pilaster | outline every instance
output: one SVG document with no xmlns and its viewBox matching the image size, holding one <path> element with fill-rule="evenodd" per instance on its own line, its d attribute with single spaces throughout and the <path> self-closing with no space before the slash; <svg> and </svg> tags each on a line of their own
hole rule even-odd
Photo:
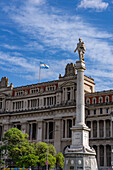
<svg viewBox="0 0 113 170">
<path fill-rule="evenodd" d="M 57 118 L 57 120 L 55 117 L 54 121 L 55 119 L 55 124 L 54 137 L 54 145 L 56 149 L 57 153 L 60 152 L 61 148 L 61 132 L 62 134 L 61 129 L 61 119 Z"/>
<path fill-rule="evenodd" d="M 43 125 L 43 121 L 41 120 L 42 121 L 37 121 L 37 127 L 36 136 L 38 141 L 42 141 L 42 135 L 43 137 L 42 133 L 43 127 L 42 129 Z"/>
<path fill-rule="evenodd" d="M 106 161 L 106 145 L 104 145 L 104 166 L 106 167 L 107 166 Z"/>
<path fill-rule="evenodd" d="M 104 119 L 104 139 L 106 136 L 106 121 Z"/>
<path fill-rule="evenodd" d="M 97 138 L 99 138 L 99 120 L 97 120 Z"/>
</svg>

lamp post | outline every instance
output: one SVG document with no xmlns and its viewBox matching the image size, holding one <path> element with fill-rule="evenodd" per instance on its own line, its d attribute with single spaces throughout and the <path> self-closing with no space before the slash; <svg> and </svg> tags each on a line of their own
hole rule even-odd
<svg viewBox="0 0 113 170">
<path fill-rule="evenodd" d="M 47 140 L 47 160 L 46 164 L 47 162 L 46 166 L 46 170 L 48 170 L 48 158 L 49 146 L 49 138 Z M 49 137 L 50 135 L 51 133 L 57 131 L 61 131 L 59 130 L 54 130 L 49 132 Z"/>
</svg>

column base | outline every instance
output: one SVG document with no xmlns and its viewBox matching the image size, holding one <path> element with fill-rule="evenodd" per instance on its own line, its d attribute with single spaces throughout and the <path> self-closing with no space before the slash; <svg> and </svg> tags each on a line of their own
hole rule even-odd
<svg viewBox="0 0 113 170">
<path fill-rule="evenodd" d="M 97 163 L 95 156 L 95 155 L 83 153 L 84 152 L 79 153 L 71 152 L 67 152 L 65 155 L 65 159 L 64 166 L 63 170 L 98 170 Z"/>
</svg>

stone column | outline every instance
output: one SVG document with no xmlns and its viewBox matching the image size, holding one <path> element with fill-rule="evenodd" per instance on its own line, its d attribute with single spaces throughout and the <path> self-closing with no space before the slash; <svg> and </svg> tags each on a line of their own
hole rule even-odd
<svg viewBox="0 0 113 170">
<path fill-rule="evenodd" d="M 112 119 L 111 121 L 111 135 L 109 136 L 113 137 L 113 128 Z"/>
<path fill-rule="evenodd" d="M 76 126 L 84 126 L 85 124 L 85 115 L 84 100 L 84 70 L 86 69 L 85 67 L 85 63 L 82 61 L 76 61 L 77 77 L 77 90 L 76 105 Z"/>
<path fill-rule="evenodd" d="M 37 127 L 36 136 L 38 141 L 42 141 L 42 128 L 43 124 L 42 120 L 38 121 L 37 122 Z"/>
<path fill-rule="evenodd" d="M 100 133 L 99 124 L 99 119 L 97 122 L 97 138 L 99 138 L 99 131 Z"/>
<path fill-rule="evenodd" d="M 93 138 L 93 121 L 91 121 L 91 138 Z"/>
<path fill-rule="evenodd" d="M 53 119 L 55 120 L 55 129 L 53 133 L 54 133 L 54 145 L 56 149 L 57 153 L 60 152 L 61 152 L 61 132 L 62 134 L 61 129 L 62 129 L 61 126 L 61 119 L 57 118 Z"/>
<path fill-rule="evenodd" d="M 21 124 L 21 129 L 22 133 L 27 133 L 27 122 L 26 121 L 22 121 Z"/>
<path fill-rule="evenodd" d="M 100 164 L 100 149 L 98 144 L 97 146 L 97 159 L 98 167 Z"/>
<path fill-rule="evenodd" d="M 67 138 L 67 119 L 65 119 L 65 138 Z"/>
<path fill-rule="evenodd" d="M 104 145 L 104 166 L 105 168 L 107 164 L 106 163 L 106 145 Z"/>
<path fill-rule="evenodd" d="M 67 88 L 65 88 L 65 102 L 67 102 Z"/>
<path fill-rule="evenodd" d="M 113 160 L 113 145 L 111 145 L 111 163 Z"/>
<path fill-rule="evenodd" d="M 104 119 L 104 139 L 106 136 L 106 121 Z"/>
</svg>

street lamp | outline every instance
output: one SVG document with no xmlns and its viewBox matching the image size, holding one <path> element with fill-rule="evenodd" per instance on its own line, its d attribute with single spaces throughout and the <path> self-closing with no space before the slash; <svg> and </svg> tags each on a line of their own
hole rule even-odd
<svg viewBox="0 0 113 170">
<path fill-rule="evenodd" d="M 49 145 L 49 139 L 47 139 L 47 159 L 46 170 L 48 170 L 48 155 L 49 147 L 48 149 Z M 57 131 L 61 131 L 59 130 L 54 130 L 49 132 L 49 137 L 51 133 Z"/>
</svg>

